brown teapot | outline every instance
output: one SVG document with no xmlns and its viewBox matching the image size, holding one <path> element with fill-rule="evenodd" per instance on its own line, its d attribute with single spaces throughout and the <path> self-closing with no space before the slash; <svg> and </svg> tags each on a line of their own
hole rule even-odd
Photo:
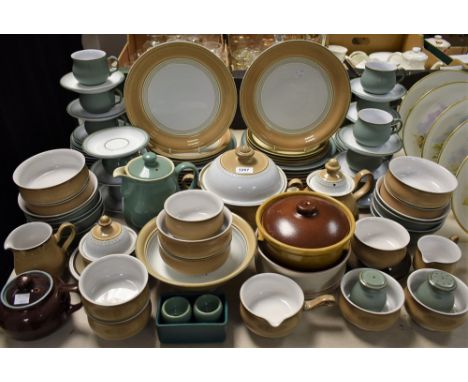
<svg viewBox="0 0 468 382">
<path fill-rule="evenodd" d="M 33 270 L 21 274 L 6 284 L 0 294 L 0 325 L 11 338 L 22 340 L 33 340 L 47 335 L 59 328 L 68 318 L 71 314 L 81 308 L 82 304 L 70 304 L 70 292 L 78 293 L 78 285 L 66 284 L 61 280 L 43 271 Z"/>
</svg>

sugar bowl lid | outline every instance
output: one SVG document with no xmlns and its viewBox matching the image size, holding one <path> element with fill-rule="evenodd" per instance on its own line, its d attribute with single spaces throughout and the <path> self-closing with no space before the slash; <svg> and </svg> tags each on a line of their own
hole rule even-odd
<svg viewBox="0 0 468 382">
<path fill-rule="evenodd" d="M 326 199 L 317 195 L 304 193 L 296 194 L 292 193 L 291 195 L 280 198 L 269 205 L 263 212 L 261 219 L 261 223 L 266 232 L 275 239 L 283 243 L 293 246 L 303 248 L 321 248 L 330 246 L 340 241 L 348 235 L 350 229 L 350 224 L 345 213 L 337 205 Z"/>
<path fill-rule="evenodd" d="M 428 58 L 428 56 L 423 52 L 422 51 L 420 47 L 413 47 L 412 49 L 403 53 L 403 56 L 406 60 L 411 61 L 425 62 Z"/>
<path fill-rule="evenodd" d="M 16 310 L 21 309 L 30 308 L 44 301 L 50 294 L 54 287 L 53 279 L 50 274 L 43 271 L 33 270 L 21 274 L 7 284 L 6 284 L 1 293 L 1 302 L 5 307 Z"/>
<path fill-rule="evenodd" d="M 92 237 L 96 240 L 107 241 L 114 239 L 119 236 L 122 232 L 122 226 L 120 223 L 113 221 L 108 215 L 102 215 L 99 220 L 97 224 L 92 228 L 91 233 Z"/>
<path fill-rule="evenodd" d="M 331 158 L 325 165 L 325 169 L 315 171 L 308 176 L 306 181 L 308 186 L 314 191 L 333 196 L 341 196 L 346 195 L 353 191 L 355 184 L 352 178 L 340 171 L 341 169 L 340 165 L 336 158 Z"/>
<path fill-rule="evenodd" d="M 141 156 L 133 159 L 127 164 L 128 174 L 133 177 L 143 180 L 155 180 L 163 178 L 172 173 L 174 167 L 173 163 L 169 159 L 151 152 L 147 152 Z"/>
</svg>

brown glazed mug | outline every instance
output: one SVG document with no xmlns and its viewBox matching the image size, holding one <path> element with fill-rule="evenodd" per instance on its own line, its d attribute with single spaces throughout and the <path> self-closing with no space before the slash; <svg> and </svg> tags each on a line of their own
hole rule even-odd
<svg viewBox="0 0 468 382">
<path fill-rule="evenodd" d="M 32 270 L 41 270 L 49 273 L 56 277 L 60 277 L 65 269 L 66 261 L 66 254 L 76 235 L 76 230 L 74 225 L 68 222 L 61 224 L 55 235 L 51 226 L 44 222 L 30 222 L 18 227 L 9 234 L 4 243 L 4 249 L 13 251 L 14 257 L 14 269 L 17 274 Z M 62 245 L 58 244 L 65 239 Z M 69 231 L 68 235 L 65 234 L 68 229 Z"/>
<path fill-rule="evenodd" d="M 22 273 L 5 285 L 0 296 L 0 325 L 9 337 L 20 340 L 33 340 L 48 335 L 57 329 L 67 320 L 70 315 L 80 309 L 83 304 L 70 304 L 70 292 L 78 293 L 78 286 L 74 284 L 65 284 L 62 280 L 42 271 L 34 270 Z"/>
</svg>

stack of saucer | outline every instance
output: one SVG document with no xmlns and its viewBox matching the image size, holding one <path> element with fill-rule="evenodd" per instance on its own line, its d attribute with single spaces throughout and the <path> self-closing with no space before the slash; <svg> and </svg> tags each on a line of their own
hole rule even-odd
<svg viewBox="0 0 468 382">
<path fill-rule="evenodd" d="M 426 159 L 415 157 L 398 157 L 389 162 L 389 171 L 377 181 L 372 200 L 371 213 L 375 216 L 385 217 L 394 220 L 402 225 L 412 234 L 416 236 L 432 233 L 440 229 L 444 223 L 450 211 L 450 200 L 452 192 L 457 188 L 458 183 L 456 178 L 445 168 Z"/>
<path fill-rule="evenodd" d="M 220 198 L 213 194 L 202 190 L 186 190 L 172 195 L 165 202 L 164 208 L 156 218 L 157 232 L 159 243 L 159 250 L 163 261 L 174 270 L 187 275 L 200 275 L 209 273 L 218 269 L 228 260 L 231 248 L 232 230 L 232 214 Z"/>
<path fill-rule="evenodd" d="M 28 221 L 43 221 L 48 223 L 56 230 L 63 222 L 69 222 L 75 224 L 78 238 L 89 230 L 99 218 L 103 211 L 103 204 L 96 177 L 87 169 L 84 156 L 76 151 L 68 149 L 55 149 L 38 154 L 26 160 L 17 167 L 13 175 L 14 181 L 19 188 L 18 203 Z"/>
<path fill-rule="evenodd" d="M 98 158 L 88 155 L 83 151 L 82 146 L 84 140 L 88 135 L 85 129 L 84 125 L 80 125 L 75 128 L 70 136 L 70 148 L 74 150 L 78 151 L 84 155 L 86 162 L 87 167 L 91 167 L 95 163 Z"/>
</svg>

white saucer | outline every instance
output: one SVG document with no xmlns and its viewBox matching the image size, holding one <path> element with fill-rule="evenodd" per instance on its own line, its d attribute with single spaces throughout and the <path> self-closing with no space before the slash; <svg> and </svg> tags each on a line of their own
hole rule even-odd
<svg viewBox="0 0 468 382">
<path fill-rule="evenodd" d="M 117 70 L 111 74 L 103 84 L 91 86 L 88 86 L 80 84 L 75 77 L 72 72 L 69 73 L 63 76 L 60 81 L 61 86 L 71 91 L 81 94 L 96 94 L 105 92 L 112 89 L 116 87 L 124 81 L 125 75 L 121 72 Z"/>
<path fill-rule="evenodd" d="M 350 122 L 355 123 L 358 119 L 358 117 L 357 102 L 352 102 L 349 107 L 346 117 Z M 392 111 L 389 111 L 392 115 L 394 119 L 399 119 L 400 117 L 397 111 L 393 109 L 390 110 Z"/>
<path fill-rule="evenodd" d="M 373 102 L 391 102 L 402 98 L 406 93 L 406 88 L 400 84 L 396 84 L 394 88 L 389 92 L 385 94 L 379 95 L 374 94 L 366 92 L 362 87 L 360 78 L 356 78 L 350 81 L 352 93 L 362 99 Z"/>
<path fill-rule="evenodd" d="M 382 146 L 372 147 L 364 146 L 358 143 L 355 138 L 353 134 L 353 125 L 349 125 L 344 127 L 339 130 L 338 135 L 341 140 L 341 142 L 353 151 L 363 155 L 374 156 L 388 156 L 393 154 L 399 151 L 402 147 L 402 141 L 398 134 L 392 134 L 388 140 Z"/>
<path fill-rule="evenodd" d="M 105 121 L 116 118 L 125 113 L 125 100 L 122 100 L 122 102 L 116 103 L 108 112 L 100 114 L 89 113 L 83 109 L 78 99 L 76 99 L 67 106 L 67 113 L 74 118 L 81 119 L 85 121 L 95 121 L 93 122 Z"/>
</svg>

